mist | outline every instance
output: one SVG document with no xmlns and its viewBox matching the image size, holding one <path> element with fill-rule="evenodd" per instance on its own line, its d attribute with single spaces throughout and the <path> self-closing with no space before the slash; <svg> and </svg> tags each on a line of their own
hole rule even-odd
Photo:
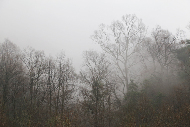
<svg viewBox="0 0 190 127">
<path fill-rule="evenodd" d="M 0 126 L 19 126 L 52 126 L 59 127 L 64 126 L 71 127 L 98 127 L 153 126 L 189 126 L 190 112 L 189 113 L 190 99 L 190 84 L 189 86 L 190 74 L 189 62 L 190 54 L 190 20 L 188 15 L 190 11 L 188 6 L 190 2 L 186 0 L 182 1 L 142 1 L 136 0 L 132 2 L 119 0 L 119 1 L 66 1 L 59 0 L 53 1 L 43 0 L 39 1 L 35 0 L 19 0 L 15 1 L 11 0 L 2 0 L 0 3 L 0 109 Z"/>
</svg>

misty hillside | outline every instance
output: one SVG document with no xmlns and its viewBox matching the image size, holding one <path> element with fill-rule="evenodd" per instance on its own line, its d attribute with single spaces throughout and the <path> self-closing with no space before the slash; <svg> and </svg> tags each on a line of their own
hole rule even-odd
<svg viewBox="0 0 190 127">
<path fill-rule="evenodd" d="M 94 32 L 91 36 L 92 41 L 96 43 L 101 49 L 101 51 L 93 50 L 84 51 L 82 57 L 83 64 L 82 64 L 79 72 L 77 72 L 70 58 L 65 55 L 61 50 L 57 56 L 49 56 L 42 51 L 29 47 L 22 49 L 9 39 L 6 39 L 0 43 L 0 126 L 5 127 L 86 127 L 179 127 L 186 127 L 190 126 L 190 39 L 183 37 L 184 31 L 178 29 L 175 35 L 159 26 L 156 26 L 151 33 L 147 33 L 147 26 L 136 15 L 126 14 L 121 19 L 114 21 L 109 24 L 101 24 Z"/>
</svg>

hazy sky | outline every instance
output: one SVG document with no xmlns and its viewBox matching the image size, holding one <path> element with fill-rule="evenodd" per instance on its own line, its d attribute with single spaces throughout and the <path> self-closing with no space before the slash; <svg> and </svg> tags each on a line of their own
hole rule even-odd
<svg viewBox="0 0 190 127">
<path fill-rule="evenodd" d="M 186 37 L 190 39 L 190 35 L 186 27 L 190 21 L 190 0 L 0 0 L 0 42 L 2 43 L 6 37 L 7 38 L 16 44 L 22 49 L 28 46 L 30 46 L 38 50 L 44 50 L 47 55 L 54 55 L 61 51 L 61 50 L 65 51 L 66 56 L 72 59 L 74 65 L 78 71 L 82 63 L 82 52 L 86 50 L 93 49 L 98 49 L 98 45 L 93 42 L 90 38 L 94 31 L 94 30 L 98 29 L 99 24 L 103 23 L 109 25 L 112 21 L 117 20 L 121 20 L 121 17 L 126 14 L 134 14 L 143 21 L 150 31 L 157 25 L 159 25 L 163 28 L 168 30 L 175 34 L 177 28 L 183 29 L 186 33 Z"/>
</svg>

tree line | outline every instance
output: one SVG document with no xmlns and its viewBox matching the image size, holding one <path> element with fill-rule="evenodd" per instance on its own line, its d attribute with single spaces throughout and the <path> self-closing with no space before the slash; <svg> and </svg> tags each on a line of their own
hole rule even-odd
<svg viewBox="0 0 190 127">
<path fill-rule="evenodd" d="M 95 51 L 84 51 L 83 56 L 83 66 L 80 72 L 76 73 L 71 60 L 62 52 L 55 57 L 47 57 L 43 51 L 39 51 L 29 47 L 22 50 L 15 44 L 7 39 L 0 45 L 0 126 L 13 126 L 17 127 L 24 126 L 32 126 L 80 127 L 110 127 L 151 126 L 190 126 L 190 69 L 190 40 L 181 37 L 185 33 L 179 29 L 175 35 L 168 31 L 163 29 L 159 26 L 152 30 L 151 36 L 147 36 L 147 29 L 143 22 L 134 15 L 124 15 L 121 21 L 114 21 L 109 25 L 101 24 L 91 37 L 93 41 L 99 44 L 102 49 L 102 53 Z"/>
</svg>

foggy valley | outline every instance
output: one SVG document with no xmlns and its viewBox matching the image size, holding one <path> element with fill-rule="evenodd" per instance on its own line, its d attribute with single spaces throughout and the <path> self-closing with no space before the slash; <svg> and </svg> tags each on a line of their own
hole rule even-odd
<svg viewBox="0 0 190 127">
<path fill-rule="evenodd" d="M 154 19 L 154 14 L 148 14 L 154 23 L 146 24 L 141 17 L 148 12 L 143 6 L 144 13 L 137 9 L 140 5 L 136 5 L 139 1 L 128 3 L 135 6 L 127 11 L 123 5 L 124 1 L 116 2 L 103 2 L 100 6 L 100 10 L 94 10 L 89 7 L 92 3 L 87 2 L 89 6 L 78 3 L 74 12 L 80 11 L 79 15 L 66 14 L 66 10 L 70 10 L 75 2 L 62 1 L 58 0 L 57 2 L 47 1 L 40 2 L 34 1 L 26 2 L 18 0 L 18 6 L 12 5 L 10 0 L 0 2 L 0 17 L 4 17 L 0 23 L 0 126 L 5 127 L 94 127 L 186 127 L 190 126 L 190 22 L 188 15 L 184 22 L 178 21 L 174 22 L 175 14 L 171 14 L 172 23 L 156 24 L 163 20 Z M 148 8 L 153 11 L 163 9 L 166 14 L 173 12 L 174 7 L 170 7 L 168 2 L 162 7 L 158 5 L 165 3 L 156 1 L 157 5 L 147 0 L 143 5 L 145 6 L 150 2 L 152 7 Z M 125 10 L 120 16 L 120 11 L 112 17 L 112 12 L 106 11 L 106 6 L 109 10 L 114 4 L 117 9 Z M 22 7 L 13 13 L 18 14 L 18 18 L 12 18 L 17 15 L 7 15 L 11 13 L 9 6 L 13 10 L 18 7 Z M 88 16 L 88 20 L 82 19 L 84 11 Z M 93 15 L 98 21 L 92 21 Z M 98 9 L 98 2 L 93 2 Z M 190 2 L 184 0 L 184 5 Z M 176 23 L 180 23 L 177 26 L 171 26 Z M 175 1 L 175 8 L 179 2 Z M 173 11 L 166 11 L 167 7 Z M 106 18 L 103 14 L 109 14 Z M 54 8 L 55 10 L 48 9 L 50 7 Z M 91 14 L 87 14 L 90 9 Z M 164 15 L 162 11 L 158 13 Z M 65 14 L 65 17 L 61 15 L 61 13 Z M 145 15 L 145 20 L 149 19 Z"/>
</svg>

